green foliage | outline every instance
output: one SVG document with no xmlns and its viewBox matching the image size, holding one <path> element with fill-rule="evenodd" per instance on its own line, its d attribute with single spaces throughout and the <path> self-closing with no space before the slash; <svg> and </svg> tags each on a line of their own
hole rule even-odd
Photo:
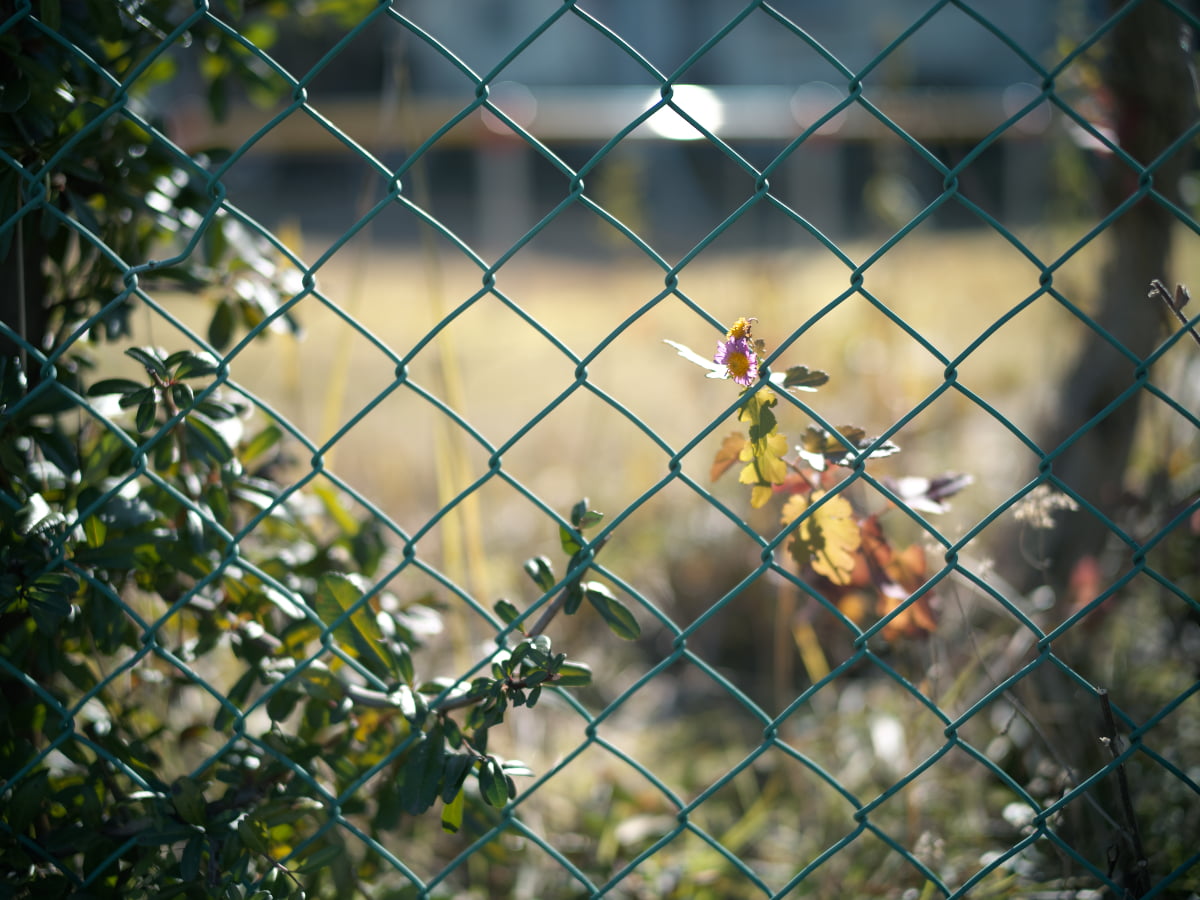
<svg viewBox="0 0 1200 900">
<path fill-rule="evenodd" d="M 0 359 L 0 864 L 5 896 L 285 898 L 307 896 L 352 879 L 369 852 L 332 823 L 349 820 L 374 835 L 413 830 L 415 819 L 440 803 L 444 831 L 472 830 L 516 796 L 516 778 L 531 771 L 488 750 L 489 735 L 514 708 L 535 708 L 548 692 L 590 684 L 591 669 L 554 648 L 545 630 L 557 613 L 577 613 L 584 598 L 623 639 L 640 633 L 635 617 L 606 586 L 587 577 L 602 541 L 583 537 L 603 517 L 582 500 L 559 529 L 568 564 L 563 581 L 543 556 L 525 564 L 542 597 L 538 622 L 501 600 L 498 650 L 476 677 L 418 676 L 416 656 L 439 617 L 432 597 L 397 598 L 381 580 L 388 539 L 376 518 L 362 519 L 329 484 L 292 485 L 282 429 L 249 415 L 219 354 L 246 330 L 264 327 L 291 295 L 281 262 L 217 204 L 207 168 L 217 155 L 186 156 L 166 141 L 145 95 L 175 77 L 174 61 L 162 51 L 164 34 L 199 43 L 211 110 L 219 117 L 235 89 L 262 98 L 283 87 L 241 43 L 213 26 L 210 16 L 227 17 L 260 46 L 271 43 L 287 4 L 214 3 L 202 14 L 189 4 L 155 0 L 132 7 L 95 0 L 35 3 L 35 15 L 16 15 L 0 33 L 0 154 L 0 230 L 0 261 L 46 298 L 22 311 L 28 332 L 0 331 L 18 352 Z M 157 283 L 201 293 L 212 302 L 206 347 L 169 352 L 145 345 L 125 350 L 141 377 L 106 374 L 76 340 L 127 336 L 137 291 Z M 363 0 L 317 0 L 309 14 L 354 21 L 373 5 Z M 43 202 L 40 222 L 13 214 L 30 200 Z M 18 260 L 13 239 L 19 227 L 28 252 Z M 5 303 L 20 300 L 5 282 Z"/>
<path fill-rule="evenodd" d="M 210 170 L 225 154 L 215 150 L 188 156 L 160 137 L 170 129 L 149 98 L 178 75 L 177 62 L 164 38 L 172 35 L 180 46 L 197 46 L 212 113 L 222 117 L 231 96 L 242 90 L 265 101 L 281 95 L 289 87 L 238 41 L 189 4 L 155 0 L 130 6 L 102 0 L 62 0 L 34 5 L 34 15 L 13 14 L 0 31 L 0 152 L 11 163 L 0 166 L 0 223 L 6 223 L 28 203 L 40 203 L 39 213 L 27 215 L 17 227 L 0 229 L 0 262 L 12 253 L 18 226 L 37 269 L 26 273 L 30 290 L 44 287 L 45 303 L 29 305 L 30 344 L 43 348 L 65 343 L 80 325 L 94 339 L 127 336 L 134 289 L 164 285 L 205 293 L 216 309 L 208 334 L 214 347 L 225 348 L 236 328 L 257 326 L 276 310 L 275 298 L 285 290 L 285 274 L 265 241 L 255 238 L 221 208 Z M 227 0 L 207 5 L 208 12 L 237 23 L 268 42 L 286 8 Z M 349 4 L 320 0 L 310 6 L 314 19 Z M 141 268 L 136 282 L 127 277 L 129 265 Z M 357 0 L 354 7 L 363 12 L 370 4 Z M 0 4 L 0 13 L 10 14 L 11 4 Z M 5 320 L 17 319 L 5 304 Z"/>
<path fill-rule="evenodd" d="M 220 364 L 193 352 L 167 354 L 143 348 L 127 351 L 146 371 L 146 380 L 100 379 L 84 395 L 114 398 L 123 416 L 87 419 L 71 434 L 72 415 L 50 415 L 24 389 L 19 370 L 7 365 L 0 430 L 6 454 L 0 522 L 3 573 L 0 732 L 4 771 L 17 773 L 0 797 L 0 855 L 39 890 L 111 869 L 99 896 L 204 896 L 193 885 L 230 896 L 251 887 L 285 897 L 308 889 L 347 849 L 326 830 L 328 797 L 347 796 L 364 778 L 376 781 L 370 800 L 359 793 L 342 806 L 382 834 L 442 802 L 442 828 L 458 832 L 472 802 L 503 808 L 516 794 L 515 777 L 529 770 L 488 752 L 488 736 L 513 708 L 537 706 L 545 691 L 589 684 L 591 670 L 554 649 L 545 628 L 570 597 L 585 597 L 617 635 L 636 638 L 638 622 L 608 588 L 585 577 L 599 544 L 583 537 L 602 517 L 582 501 L 560 532 L 570 556 L 568 578 L 560 585 L 547 558 L 525 564 L 541 592 L 560 591 L 535 625 L 493 656 L 487 676 L 418 680 L 412 655 L 422 646 L 410 614 L 431 599 L 402 600 L 372 585 L 383 539 L 373 518 L 361 523 L 328 492 L 318 514 L 304 514 L 275 475 L 282 461 L 278 429 L 225 431 L 222 425 L 242 425 L 239 407 L 223 398 Z M 211 716 L 180 720 L 171 707 L 221 691 Z M 496 606 L 509 628 L 519 628 L 525 616 L 506 600 Z M 45 754 L 52 745 L 65 757 L 51 767 Z M 221 671 L 229 687 L 208 684 Z M 113 675 L 128 670 L 137 687 Z M 242 535 L 232 556 L 230 535 Z"/>
<path fill-rule="evenodd" d="M 495 839 L 513 820 L 524 763 L 501 756 L 496 729 L 594 679 L 546 633 L 556 618 L 589 610 L 573 637 L 600 623 L 625 641 L 641 636 L 636 615 L 594 571 L 608 535 L 587 536 L 604 518 L 582 499 L 556 527 L 561 559 L 537 555 L 523 566 L 536 591 L 530 603 L 495 602 L 495 650 L 469 672 L 444 673 L 447 655 L 423 643 L 440 616 L 435 597 L 393 594 L 389 534 L 316 472 L 296 485 L 282 428 L 252 416 L 222 354 L 242 339 L 291 320 L 286 309 L 303 291 L 285 250 L 255 238 L 221 198 L 219 149 L 190 154 L 171 145 L 150 93 L 173 85 L 176 46 L 190 50 L 217 119 L 238 95 L 269 102 L 297 88 L 262 56 L 297 9 L 278 0 L 0 1 L 0 444 L 0 896 L 284 898 L 314 895 L 449 896 L 440 880 L 457 866 L 508 859 L 514 845 Z M 819 859 L 817 891 L 852 896 L 932 895 L 980 870 L 981 860 L 1022 849 L 976 888 L 1004 897 L 1067 867 L 1017 813 L 1045 812 L 1036 828 L 1059 830 L 1069 781 L 1031 737 L 1019 706 L 991 708 L 1005 722 L 991 734 L 975 697 L 995 695 L 1012 665 L 974 676 L 985 660 L 1024 663 L 1006 617 L 1002 642 L 965 655 L 949 641 L 915 673 L 863 641 L 856 654 L 892 677 L 845 681 L 771 723 L 738 721 L 745 697 L 725 710 L 706 705 L 699 728 L 657 732 L 665 751 L 651 772 L 622 750 L 621 765 L 576 768 L 611 804 L 554 843 L 556 874 L 574 864 L 608 889 L 644 896 L 724 897 L 768 894 L 743 876 L 769 867 L 772 884 L 790 883 L 798 867 Z M 892 547 L 881 526 L 849 493 L 864 464 L 899 449 L 857 427 L 809 426 L 791 448 L 779 425 L 789 405 L 828 382 L 827 374 L 797 365 L 753 383 L 766 348 L 743 318 L 727 336 L 753 348 L 738 375 L 674 343 L 712 379 L 739 379 L 738 433 L 726 437 L 711 468 L 714 480 L 738 462 L 754 508 L 783 495 L 780 576 L 793 566 L 834 607 L 857 622 L 888 614 L 882 637 L 939 630 L 930 577 L 922 546 Z M 1174 710 L 1195 691 L 1182 638 L 1167 641 L 1164 612 L 1153 609 L 1087 633 L 1089 643 L 1105 627 L 1133 646 L 1125 677 L 1148 682 L 1146 708 L 1121 723 L 1143 750 L 1185 715 Z M 106 371 L 80 343 L 131 336 L 131 311 L 148 290 L 163 286 L 205 296 L 212 312 L 194 347 L 128 349 L 137 377 Z M 1165 801 L 1143 786 L 1135 813 L 1153 824 L 1159 872 L 1194 861 L 1195 807 L 1180 775 L 1146 752 L 1129 760 L 1133 780 L 1170 784 Z M 1159 586 L 1192 598 L 1199 528 L 1191 493 L 1133 517 L 1124 533 L 1139 536 L 1152 518 L 1191 524 L 1137 546 L 1159 557 Z M 951 475 L 878 481 L 888 504 L 935 515 L 969 479 Z M 453 863 L 411 869 L 439 873 L 431 886 L 384 884 L 382 852 L 401 839 Z M 905 763 L 868 749 L 912 718 L 915 694 L 939 709 L 973 710 L 908 735 Z M 782 598 L 775 624 L 797 641 L 813 685 L 831 675 L 806 616 L 789 615 Z M 373 0 L 311 0 L 302 10 L 307 23 L 355 24 L 384 7 Z M 1036 611 L 1039 660 L 1065 664 L 1066 628 Z M 628 692 L 594 721 L 576 752 L 608 750 Z M 938 861 L 945 823 L 986 836 Z M 677 631 L 675 661 L 702 662 L 701 631 Z M 1071 598 L 1075 611 L 1107 599 L 1096 586 Z M 981 782 L 979 747 L 1002 785 Z M 925 772 L 945 750 L 951 778 Z M 730 748 L 748 739 L 752 751 L 731 768 Z M 1195 756 L 1195 734 L 1164 749 Z M 1092 676 L 1077 662 L 1073 701 Z M 1180 322 L 1186 294 L 1163 298 Z M 911 783 L 934 788 L 891 801 Z M 1194 601 L 1170 612 L 1195 620 Z M 557 781 L 556 805 L 572 805 Z"/>
</svg>

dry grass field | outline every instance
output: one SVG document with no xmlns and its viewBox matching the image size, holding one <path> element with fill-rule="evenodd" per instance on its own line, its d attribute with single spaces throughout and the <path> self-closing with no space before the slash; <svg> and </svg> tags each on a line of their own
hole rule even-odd
<svg viewBox="0 0 1200 900">
<path fill-rule="evenodd" d="M 873 435 L 889 428 L 943 386 L 945 364 L 859 293 L 825 309 L 850 287 L 850 269 L 827 251 L 772 255 L 703 253 L 680 270 L 674 292 L 665 290 L 663 269 L 634 252 L 597 261 L 519 254 L 497 271 L 491 291 L 484 291 L 481 269 L 454 250 L 391 250 L 358 238 L 316 271 L 317 289 L 341 314 L 310 294 L 293 307 L 305 336 L 277 334 L 246 347 L 232 361 L 232 378 L 297 426 L 318 448 L 337 435 L 322 461 L 410 534 L 419 530 L 448 497 L 487 474 L 495 450 L 505 471 L 559 512 L 584 495 L 613 516 L 667 476 L 671 454 L 688 447 L 682 471 L 706 486 L 713 454 L 732 422 L 692 445 L 696 435 L 720 417 L 736 397 L 732 384 L 711 381 L 662 342 L 675 339 L 708 356 L 720 334 L 691 305 L 728 324 L 740 315 L 755 316 L 769 351 L 790 340 L 779 362 L 825 370 L 830 383 L 804 399 L 832 424 L 856 423 Z M 896 244 L 866 270 L 862 288 L 952 362 L 990 327 L 1038 290 L 1039 271 L 994 232 L 917 233 Z M 903 452 L 875 465 L 880 474 L 935 474 L 949 469 L 974 475 L 975 485 L 957 501 L 946 534 L 961 533 L 1027 481 L 1037 461 L 994 417 L 954 389 L 939 397 L 893 435 Z M 957 363 L 957 382 L 1032 436 L 1084 327 L 1051 297 L 1042 295 Z M 478 526 L 490 567 L 473 586 L 485 595 L 503 588 L 520 554 L 554 539 L 550 523 L 508 485 L 493 477 L 477 494 Z M 1086 311 L 1095 295 L 1105 247 L 1101 236 L 1055 270 L 1053 286 Z M 636 518 L 651 532 L 690 521 L 705 504 L 680 484 L 672 484 Z M 1041 259 L 1054 260 L 1087 230 L 1084 226 L 1021 236 Z M 438 397 L 475 430 L 454 426 L 412 387 Z M 1200 266 L 1182 234 L 1177 277 L 1186 281 Z M 434 558 L 456 550 L 444 546 L 445 528 L 435 528 L 419 546 Z M 781 430 L 797 435 L 810 420 L 799 410 L 781 411 Z M 842 248 L 852 261 L 867 260 L 879 245 L 861 240 Z M 736 508 L 745 504 L 732 478 L 713 489 Z M 304 259 L 316 258 L 326 247 L 317 236 L 305 236 Z M 204 322 L 201 303 L 185 303 L 189 322 Z M 408 362 L 407 384 L 396 386 L 396 360 Z M 586 387 L 576 379 L 577 360 L 586 360 Z M 169 342 L 160 327 L 151 330 L 157 343 Z"/>
<path fill-rule="evenodd" d="M 252 343 L 230 358 L 232 379 L 320 448 L 320 464 L 416 541 L 416 553 L 486 605 L 503 595 L 524 606 L 537 596 L 520 567 L 530 554 L 559 555 L 554 524 L 509 479 L 563 515 L 581 495 L 610 516 L 626 515 L 600 560 L 609 572 L 682 626 L 692 621 L 757 565 L 758 548 L 668 467 L 679 453 L 682 473 L 765 533 L 774 533 L 777 513 L 754 514 L 733 476 L 711 485 L 708 467 L 732 420 L 736 389 L 679 357 L 663 340 L 676 340 L 707 356 L 721 333 L 696 308 L 724 323 L 752 315 L 769 351 L 788 343 L 780 362 L 825 370 L 831 381 L 804 401 L 831 424 L 857 423 L 874 435 L 891 428 L 945 385 L 947 365 L 859 292 L 848 294 L 850 268 L 829 253 L 699 254 L 667 291 L 662 269 L 637 254 L 582 260 L 523 253 L 501 267 L 487 291 L 479 267 L 453 252 L 349 245 L 315 271 L 317 290 L 294 306 L 304 338 L 279 333 Z M 554 779 L 517 808 L 524 823 L 601 884 L 673 827 L 678 808 L 661 786 L 685 803 L 708 797 L 688 819 L 742 859 L 774 890 L 857 828 L 846 798 L 793 756 L 768 752 L 727 782 L 721 780 L 761 745 L 763 724 L 692 666 L 678 665 L 639 685 L 648 670 L 671 650 L 672 633 L 639 607 L 644 639 L 631 649 L 594 622 L 555 622 L 555 645 L 590 662 L 597 682 L 580 696 L 593 715 L 617 699 L 594 743 L 576 717 L 551 696 L 542 715 L 513 715 L 497 745 Z M 1039 297 L 965 356 L 965 349 L 1038 290 L 1040 271 L 993 233 L 911 234 L 866 269 L 862 288 L 954 365 L 957 382 L 1032 437 L 1084 330 L 1051 296 Z M 866 801 L 943 745 L 942 724 L 887 678 L 858 670 L 814 698 L 786 723 L 786 740 Z M 1034 477 L 1036 459 L 990 411 L 950 389 L 892 435 L 902 452 L 870 466 L 877 475 L 968 473 L 975 481 L 934 524 L 953 542 Z M 1014 793 L 955 752 L 871 814 L 872 820 L 952 884 L 1022 837 L 1008 817 Z M 943 709 L 959 715 L 1030 653 L 970 586 L 950 580 L 939 592 L 951 609 L 939 631 L 891 659 Z M 813 675 L 812 663 L 792 641 L 772 588 L 759 582 L 688 639 L 688 646 L 769 711 L 779 712 Z M 616 897 L 762 897 L 754 883 L 697 834 L 685 832 L 623 879 Z M 816 895 L 894 896 L 929 888 L 886 844 L 868 833 L 810 878 Z M 469 861 L 470 882 L 498 896 L 570 896 L 563 868 L 516 839 Z M 489 631 L 442 587 L 409 567 L 390 586 L 401 597 L 430 591 L 445 604 L 449 643 L 423 659 L 422 675 L 457 674 L 487 655 Z M 1103 236 L 1055 267 L 1053 286 L 1084 310 L 1092 307 L 1106 250 Z M 1001 702 L 970 724 L 978 745 L 1001 754 L 1023 752 L 1032 737 L 1013 707 Z M 1121 661 L 1152 652 L 1161 610 L 1130 604 L 1121 630 Z M 1181 341 L 1154 371 L 1155 382 L 1187 407 L 1197 402 L 1184 369 L 1196 349 Z M 397 852 L 417 871 L 432 876 L 456 850 L 417 836 Z M 1084 226 L 1021 235 L 1042 260 L 1055 260 L 1087 231 Z M 1030 886 L 1013 862 L 987 878 L 985 896 L 1015 896 Z M 1146 673 L 1145 697 L 1169 699 L 1188 689 L 1186 673 Z M 1174 279 L 1200 284 L 1194 234 L 1181 233 Z M 961 554 L 962 565 L 984 574 L 999 530 L 988 529 Z M 810 420 L 803 411 L 779 407 L 781 431 L 795 437 Z M 208 307 L 183 299 L 169 309 L 202 329 Z M 859 240 L 842 248 L 857 263 L 872 257 L 879 244 Z M 449 515 L 436 517 L 441 506 L 483 478 L 483 485 Z M 305 235 L 302 256 L 316 259 L 325 249 L 321 237 Z M 312 454 L 296 446 L 295 477 L 309 474 Z M 155 321 L 146 333 L 172 350 L 173 336 Z M 452 423 L 425 395 L 438 398 L 470 428 Z"/>
</svg>

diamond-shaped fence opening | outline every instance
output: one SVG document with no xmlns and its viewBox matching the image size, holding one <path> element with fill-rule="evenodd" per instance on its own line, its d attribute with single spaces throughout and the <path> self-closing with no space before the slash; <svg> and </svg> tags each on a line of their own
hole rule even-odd
<svg viewBox="0 0 1200 900">
<path fill-rule="evenodd" d="M 1196 647 L 1200 647 L 1198 333 L 1186 286 L 1197 287 L 1195 5 L 1172 0 L 1085 6 L 951 2 L 811 4 L 447 4 L 317 0 L 309 9 L 154 1 L 131 5 L 0 2 L 0 894 L 105 896 L 344 897 L 1188 897 L 1200 890 Z"/>
</svg>

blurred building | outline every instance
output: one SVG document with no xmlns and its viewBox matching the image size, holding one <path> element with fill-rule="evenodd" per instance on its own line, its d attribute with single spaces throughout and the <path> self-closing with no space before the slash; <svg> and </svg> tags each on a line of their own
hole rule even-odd
<svg viewBox="0 0 1200 900">
<path fill-rule="evenodd" d="M 737 19 L 745 5 L 711 0 L 600 0 L 579 5 L 601 28 L 554 0 L 527 2 L 413 0 L 399 6 L 403 17 L 442 46 L 381 15 L 334 58 L 324 56 L 343 34 L 296 26 L 271 53 L 297 78 L 323 63 L 307 87 L 311 103 L 411 184 L 419 178 L 439 220 L 471 243 L 501 248 L 518 239 L 569 194 L 573 183 L 561 168 L 584 169 L 587 195 L 667 253 L 684 251 L 758 194 L 724 241 L 770 246 L 794 230 L 774 227 L 781 207 L 766 201 L 753 171 L 769 171 L 770 195 L 834 239 L 873 228 L 894 230 L 939 196 L 946 178 L 940 168 L 858 102 L 834 119 L 821 119 L 856 91 L 951 169 L 1007 119 L 1029 106 L 1029 112 L 958 173 L 959 190 L 991 215 L 1013 223 L 1046 217 L 1052 112 L 1045 104 L 1033 109 L 1043 77 L 1031 63 L 1045 64 L 1067 11 L 1079 13 L 1086 4 L 1035 0 L 991 0 L 977 4 L 987 24 L 950 5 L 931 13 L 929 0 L 785 0 Z M 344 227 L 350 214 L 330 214 L 361 195 L 361 163 L 330 140 L 313 146 L 280 133 L 269 160 L 262 155 L 229 173 L 242 204 L 275 220 L 284 197 L 307 230 Z M 475 77 L 488 80 L 490 99 L 542 143 L 553 158 L 515 137 L 503 123 L 478 110 L 426 151 L 419 170 L 406 171 L 411 156 L 448 118 L 476 101 Z M 623 240 L 609 227 L 590 230 L 595 216 L 568 216 L 539 240 L 559 252 L 594 252 Z M 609 139 L 660 98 L 662 76 L 682 86 L 673 99 L 728 146 L 721 149 L 668 109 L 597 159 Z M 325 192 L 288 198 L 287 184 L 319 165 Z M 963 204 L 951 203 L 937 210 L 936 224 L 957 228 L 979 221 Z M 415 234 L 416 219 L 396 215 L 377 224 L 400 236 Z M 785 154 L 795 138 L 819 123 L 820 130 Z"/>
</svg>

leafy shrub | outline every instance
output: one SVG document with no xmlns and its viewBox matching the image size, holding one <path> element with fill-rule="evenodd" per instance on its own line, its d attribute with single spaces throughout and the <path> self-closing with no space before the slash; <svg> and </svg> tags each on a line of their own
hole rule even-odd
<svg viewBox="0 0 1200 900">
<path fill-rule="evenodd" d="M 167 0 L 124 6 L 91 0 L 40 5 L 41 19 L 4 3 L 0 50 L 4 83 L 0 123 L 0 246 L 6 304 L 0 330 L 0 844 L 1 891 L 7 896 L 188 897 L 296 896 L 357 883 L 371 851 L 344 830 L 383 835 L 441 802 L 443 828 L 460 829 L 468 805 L 504 807 L 524 766 L 488 752 L 488 734 L 514 706 L 535 707 L 543 691 L 587 684 L 590 670 L 554 648 L 544 631 L 557 613 L 575 614 L 587 600 L 622 638 L 638 635 L 637 621 L 605 585 L 585 578 L 597 547 L 582 535 L 602 518 L 582 501 L 560 525 L 569 568 L 560 580 L 544 557 L 526 565 L 544 600 L 536 623 L 507 601 L 498 605 L 498 652 L 471 676 L 419 678 L 413 654 L 441 621 L 431 598 L 399 599 L 386 590 L 386 535 L 377 519 L 358 520 L 333 489 L 291 482 L 284 430 L 249 409 L 217 354 L 237 332 L 288 319 L 278 306 L 289 296 L 265 242 L 256 240 L 221 203 L 208 156 L 188 157 L 165 140 L 144 96 L 175 73 L 162 48 L 206 21 L 197 8 Z M 128 349 L 145 378 L 110 377 L 86 345 L 130 334 L 129 311 L 155 284 L 201 292 L 215 302 L 206 346 L 169 352 L 147 346 Z M 268 88 L 254 58 L 223 31 L 203 44 L 210 103 L 218 116 L 234 87 Z M 250 22 L 265 45 L 286 5 L 260 8 L 255 18 L 233 2 L 212 10 Z M 324 0 L 313 13 L 346 16 L 371 5 Z"/>
</svg>

